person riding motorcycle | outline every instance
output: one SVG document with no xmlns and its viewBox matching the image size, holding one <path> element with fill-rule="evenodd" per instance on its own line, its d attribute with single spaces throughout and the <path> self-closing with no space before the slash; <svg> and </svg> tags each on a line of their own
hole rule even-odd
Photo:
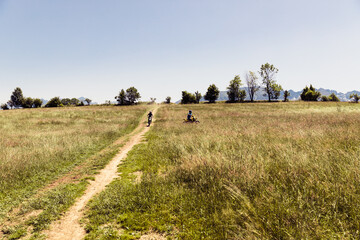
<svg viewBox="0 0 360 240">
<path fill-rule="evenodd" d="M 193 118 L 192 112 L 190 109 L 189 112 L 187 116 L 187 120 L 190 121 L 192 121 L 192 116 Z"/>
<path fill-rule="evenodd" d="M 147 116 L 148 116 L 148 125 L 149 127 L 152 121 L 152 117 L 153 115 L 151 111 L 150 111 Z"/>
</svg>

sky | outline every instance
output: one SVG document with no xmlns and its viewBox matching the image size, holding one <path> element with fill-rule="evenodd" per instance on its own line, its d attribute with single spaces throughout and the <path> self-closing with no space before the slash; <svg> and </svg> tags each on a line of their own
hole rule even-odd
<svg viewBox="0 0 360 240">
<path fill-rule="evenodd" d="M 4 0 L 0 0 L 0 103 L 6 103 L 15 87 L 20 87 L 26 97 L 50 99 L 55 96 L 66 97 L 87 97 L 98 103 L 114 99 L 120 90 L 135 86 L 142 96 L 141 100 L 146 101 L 153 97 L 162 102 L 168 95 L 175 101 L 180 99 L 182 90 L 205 93 L 208 86 L 213 83 L 221 90 L 226 90 L 230 80 L 239 74 L 244 84 L 246 71 L 259 71 L 261 65 L 268 62 L 279 69 L 276 80 L 285 89 L 300 90 L 311 83 L 317 88 L 326 88 L 344 92 L 360 89 L 360 0 L 165 0 Z"/>
</svg>

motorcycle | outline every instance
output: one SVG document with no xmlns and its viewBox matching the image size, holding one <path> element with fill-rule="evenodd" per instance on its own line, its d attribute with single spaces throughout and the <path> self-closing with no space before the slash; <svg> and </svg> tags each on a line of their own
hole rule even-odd
<svg viewBox="0 0 360 240">
<path fill-rule="evenodd" d="M 200 123 L 200 122 L 194 115 L 190 117 L 192 118 L 190 120 L 188 119 L 184 119 L 184 122 L 182 123 Z"/>
</svg>

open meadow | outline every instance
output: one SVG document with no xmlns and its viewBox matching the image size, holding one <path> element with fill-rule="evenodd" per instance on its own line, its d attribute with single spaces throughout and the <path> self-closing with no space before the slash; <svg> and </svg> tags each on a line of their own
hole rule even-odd
<svg viewBox="0 0 360 240">
<path fill-rule="evenodd" d="M 62 211 L 72 204 L 74 200 L 86 187 L 86 177 L 92 176 L 96 171 L 104 166 L 119 149 L 117 145 L 113 145 L 111 149 L 105 149 L 121 137 L 129 133 L 139 125 L 141 117 L 146 113 L 148 106 L 144 105 L 128 107 L 94 106 L 62 108 L 28 109 L 5 111 L 0 111 L 0 228 L 0 239 L 2 233 L 8 234 L 9 239 L 14 239 L 25 234 L 27 226 L 31 226 L 32 230 L 43 230 L 49 222 L 57 218 Z M 19 226 L 8 226 L 15 224 L 16 218 L 7 219 L 10 210 L 23 202 L 20 209 L 15 210 L 16 214 L 9 215 L 19 215 L 36 210 L 41 210 L 42 214 L 33 214 L 33 218 Z M 76 173 L 68 177 L 71 181 L 62 176 L 75 171 Z M 57 179 L 61 179 L 56 184 L 47 186 Z M 46 185 L 42 195 L 37 192 Z M 26 202 L 27 199 L 33 199 Z"/>
<path fill-rule="evenodd" d="M 119 169 L 121 176 L 91 202 L 84 220 L 88 234 L 86 239 L 137 239 L 145 234 L 172 239 L 360 239 L 360 104 L 344 103 L 315 103 L 291 102 L 285 103 L 209 104 L 189 105 L 166 105 L 159 109 L 154 126 L 147 135 L 147 141 L 135 147 Z M 190 108 L 199 119 L 201 124 L 185 124 L 181 122 Z"/>
</svg>

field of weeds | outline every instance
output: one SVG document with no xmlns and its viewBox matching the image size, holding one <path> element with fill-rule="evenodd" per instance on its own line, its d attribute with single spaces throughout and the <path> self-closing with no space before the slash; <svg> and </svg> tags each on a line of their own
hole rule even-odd
<svg viewBox="0 0 360 240">
<path fill-rule="evenodd" d="M 342 103 L 314 103 L 292 102 L 290 103 L 269 103 L 177 105 L 163 106 L 159 111 L 154 126 L 147 136 L 147 142 L 137 146 L 119 168 L 122 178 L 115 181 L 102 193 L 90 203 L 85 221 L 88 234 L 87 239 L 137 239 L 146 234 L 154 234 L 173 239 L 360 239 L 360 104 Z M 181 121 L 186 115 L 189 107 L 200 120 L 201 124 L 185 124 Z"/>
<path fill-rule="evenodd" d="M 33 195 L 38 189 L 48 184 L 58 177 L 70 171 L 122 136 L 132 131 L 139 123 L 141 117 L 145 112 L 148 106 L 116 107 L 110 107 L 88 106 L 90 107 L 73 108 L 35 109 L 25 109 L 0 112 L 0 220 L 9 210 Z M 41 205 L 40 200 L 36 200 L 33 204 Z M 59 206 L 46 206 L 54 209 Z M 101 156 L 96 161 L 102 161 Z M 96 166 L 96 162 L 92 166 Z"/>
</svg>

